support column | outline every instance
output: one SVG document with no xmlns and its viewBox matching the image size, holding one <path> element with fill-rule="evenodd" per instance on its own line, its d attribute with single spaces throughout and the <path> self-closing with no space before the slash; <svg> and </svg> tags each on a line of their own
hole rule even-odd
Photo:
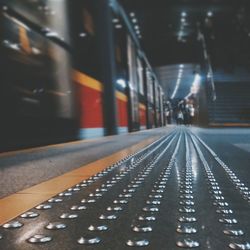
<svg viewBox="0 0 250 250">
<path fill-rule="evenodd" d="M 116 93 L 116 76 L 115 53 L 114 36 L 113 31 L 112 14 L 110 5 L 112 1 L 108 0 L 98 0 L 96 4 L 97 12 L 97 33 L 98 45 L 100 57 L 100 79 L 104 86 L 103 93 L 103 103 L 104 117 L 105 135 L 113 135 L 117 134 L 117 109 L 115 91 Z"/>
</svg>

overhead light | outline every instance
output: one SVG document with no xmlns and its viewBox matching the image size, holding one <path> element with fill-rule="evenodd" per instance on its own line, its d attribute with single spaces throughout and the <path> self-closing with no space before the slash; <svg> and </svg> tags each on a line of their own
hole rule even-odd
<svg viewBox="0 0 250 250">
<path fill-rule="evenodd" d="M 114 23 L 118 23 L 119 21 L 119 19 L 115 18 L 111 21 Z"/>
<path fill-rule="evenodd" d="M 201 76 L 198 74 L 196 74 L 193 82 L 191 87 L 191 91 L 189 91 L 193 94 L 197 94 L 199 90 L 200 86 Z"/>
<path fill-rule="evenodd" d="M 88 34 L 83 32 L 78 34 L 80 35 L 78 36 L 82 37 L 86 37 L 87 35 Z"/>
<path fill-rule="evenodd" d="M 116 24 L 115 27 L 117 29 L 121 29 L 122 27 L 122 25 L 120 24 Z"/>
<path fill-rule="evenodd" d="M 212 11 L 208 11 L 207 14 L 208 17 L 212 17 L 213 16 L 213 12 Z"/>
<path fill-rule="evenodd" d="M 182 64 L 180 64 L 179 67 L 182 68 L 185 66 Z"/>
<path fill-rule="evenodd" d="M 127 87 L 126 86 L 126 81 L 123 79 L 117 79 L 117 81 L 116 81 L 118 85 L 119 85 L 123 88 Z"/>
<path fill-rule="evenodd" d="M 185 22 L 187 20 L 185 18 L 181 18 L 181 22 Z"/>
<path fill-rule="evenodd" d="M 133 27 L 137 30 L 140 28 L 138 27 L 140 26 L 136 25 Z"/>
<path fill-rule="evenodd" d="M 130 16 L 133 17 L 135 16 L 135 13 L 134 12 L 130 12 Z"/>
<path fill-rule="evenodd" d="M 133 18 L 132 21 L 133 23 L 137 23 L 137 19 L 135 18 Z"/>
<path fill-rule="evenodd" d="M 186 17 L 187 15 L 187 13 L 186 12 L 182 12 L 181 15 L 182 17 Z"/>
</svg>

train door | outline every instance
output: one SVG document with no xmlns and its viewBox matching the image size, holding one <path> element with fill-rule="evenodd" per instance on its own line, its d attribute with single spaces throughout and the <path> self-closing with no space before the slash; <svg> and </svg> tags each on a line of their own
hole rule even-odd
<svg viewBox="0 0 250 250">
<path fill-rule="evenodd" d="M 153 80 L 152 75 L 149 69 L 150 68 L 146 68 L 146 76 L 147 94 L 147 108 L 146 106 L 147 112 L 147 128 L 149 129 L 155 126 L 154 123 L 154 118 L 153 99 L 154 101 L 153 94 Z"/>
<path fill-rule="evenodd" d="M 119 134 L 124 133 L 128 133 L 129 129 L 128 98 L 129 93 L 128 92 L 128 64 L 127 59 L 128 61 L 127 48 L 126 50 L 127 44 L 127 32 L 125 24 L 120 16 L 114 13 L 113 14 L 114 40 L 115 48 L 115 52 L 116 74 L 116 89 L 115 96 L 116 94 L 117 116 L 116 114 L 117 120 L 118 132 Z"/>
<path fill-rule="evenodd" d="M 21 3 L 20 1 L 10 0 L 1 8 L 1 57 L 0 61 L 1 65 L 0 77 L 1 79 L 0 104 L 0 111 L 2 120 L 1 125 L 1 132 L 8 142 L 18 147 L 24 145 L 37 145 L 45 143 L 54 143 L 62 139 L 67 140 L 65 134 L 71 135 L 71 130 L 75 132 L 75 123 L 76 116 L 74 102 L 74 90 L 72 87 L 70 70 L 71 60 L 71 56 L 68 50 L 69 40 L 67 21 L 66 1 L 26 1 Z M 65 22 L 63 26 L 61 22 Z M 4 140 L 0 141 L 4 144 Z"/>
<path fill-rule="evenodd" d="M 98 46 L 96 24 L 97 14 L 96 7 L 92 1 L 88 1 L 74 0 L 75 1 L 70 1 L 71 31 L 73 43 L 72 49 L 73 57 L 73 79 L 76 90 L 76 96 L 78 108 L 79 126 L 79 138 L 82 139 L 99 137 L 104 136 L 105 132 L 104 128 L 103 105 L 103 84 L 100 75 L 100 66 L 98 63 L 100 60 Z"/>
</svg>

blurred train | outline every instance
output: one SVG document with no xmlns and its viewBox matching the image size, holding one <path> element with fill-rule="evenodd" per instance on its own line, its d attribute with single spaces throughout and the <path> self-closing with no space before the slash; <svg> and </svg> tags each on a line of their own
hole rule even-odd
<svg viewBox="0 0 250 250">
<path fill-rule="evenodd" d="M 138 42 L 138 38 L 132 25 L 131 17 L 126 14 L 118 2 L 114 1 L 97 0 L 7 0 L 1 2 L 0 25 L 0 82 L 0 150 L 6 149 L 54 143 L 75 139 L 90 138 L 113 134 L 131 132 L 165 125 L 163 105 L 164 101 L 164 94 L 148 61 Z"/>
</svg>

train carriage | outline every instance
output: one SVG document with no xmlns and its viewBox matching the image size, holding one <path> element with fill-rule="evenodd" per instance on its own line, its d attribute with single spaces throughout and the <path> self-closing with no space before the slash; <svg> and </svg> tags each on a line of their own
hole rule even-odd
<svg viewBox="0 0 250 250">
<path fill-rule="evenodd" d="M 101 19 L 102 14 L 97 1 L 83 0 L 68 1 L 43 0 L 31 1 L 10 0 L 1 5 L 0 22 L 1 56 L 0 61 L 1 65 L 0 74 L 1 83 L 0 87 L 1 143 L 1 148 L 10 148 L 44 144 L 76 139 L 90 138 L 119 133 L 125 133 L 163 125 L 162 117 L 163 107 L 162 93 L 153 71 L 146 57 L 141 48 L 130 21 L 123 9 L 116 1 L 112 1 L 109 24 Z M 109 113 L 114 113 L 113 130 L 109 130 Z M 112 105 L 106 103 L 110 92 L 110 99 L 114 92 L 114 101 Z M 107 69 L 111 71 L 110 82 L 102 75 L 106 73 Z M 109 41 L 106 36 L 105 29 L 109 31 Z M 111 48 L 106 52 L 107 46 Z"/>
</svg>

